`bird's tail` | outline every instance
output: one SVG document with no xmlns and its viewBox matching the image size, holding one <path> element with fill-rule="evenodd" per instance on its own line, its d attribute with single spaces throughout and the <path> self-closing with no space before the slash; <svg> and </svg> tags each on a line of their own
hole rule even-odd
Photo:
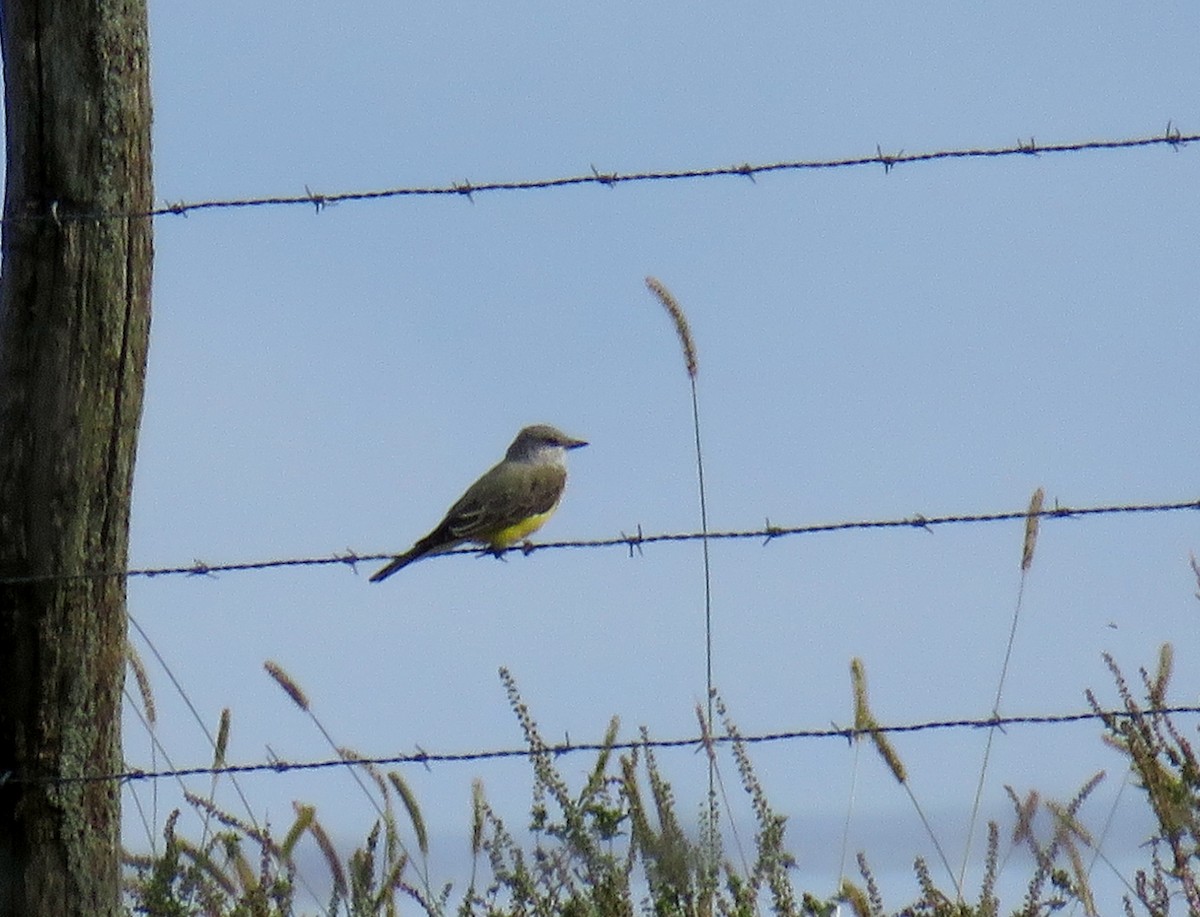
<svg viewBox="0 0 1200 917">
<path fill-rule="evenodd" d="M 396 557 L 385 566 L 370 577 L 369 582 L 374 583 L 382 581 L 397 572 L 423 555 L 424 552 L 418 552 L 416 548 Z"/>
<path fill-rule="evenodd" d="M 371 583 L 379 582 L 397 572 L 413 562 L 427 556 L 438 554 L 452 549 L 462 543 L 464 540 L 446 534 L 442 526 L 418 541 L 405 553 L 397 556 L 385 566 L 369 578 Z"/>
</svg>

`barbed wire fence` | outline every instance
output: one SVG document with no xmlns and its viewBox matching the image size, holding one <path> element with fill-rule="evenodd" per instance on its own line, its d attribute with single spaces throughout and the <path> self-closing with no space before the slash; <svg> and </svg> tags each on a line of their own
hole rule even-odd
<svg viewBox="0 0 1200 917">
<path fill-rule="evenodd" d="M 466 197 L 492 193 L 546 190 L 589 185 L 611 188 L 626 184 L 704 180 L 730 177 L 750 179 L 774 173 L 881 167 L 888 174 L 897 166 L 936 162 L 1083 153 L 1091 151 L 1114 151 L 1163 146 L 1177 150 L 1200 140 L 1200 133 L 1183 133 L 1170 121 L 1161 134 L 1127 138 L 1041 143 L 1033 137 L 1004 146 L 945 149 L 922 152 L 885 152 L 880 145 L 873 154 L 842 158 L 787 160 L 719 166 L 631 172 L 603 171 L 593 164 L 588 172 L 575 175 L 517 180 L 472 181 L 467 179 L 438 185 L 417 185 L 368 190 L 322 193 L 306 187 L 304 194 L 170 202 L 149 211 L 127 212 L 68 211 L 58 202 L 49 202 L 46 211 L 5 218 L 0 223 L 36 220 L 58 223 L 69 221 L 121 220 L 167 216 L 184 216 L 204 211 L 310 206 L 317 212 L 335 204 L 415 197 Z"/>
<path fill-rule="evenodd" d="M 207 211 L 309 206 L 317 213 L 336 204 L 419 197 L 464 197 L 472 201 L 476 195 L 593 186 L 612 188 L 625 184 L 706 180 L 731 177 L 751 180 L 770 174 L 881 166 L 886 174 L 899 166 L 923 163 L 1112 151 L 1167 146 L 1176 150 L 1200 140 L 1200 133 L 1183 133 L 1169 122 L 1161 135 L 1040 144 L 1033 137 L 1006 146 L 886 153 L 880 146 L 870 155 L 831 159 L 785 160 L 724 166 L 631 172 L 603 171 L 593 165 L 588 173 L 536 179 L 401 186 L 374 190 L 322 193 L 306 188 L 304 194 L 170 202 L 150 211 L 135 213 L 70 212 L 51 201 L 46 211 L 7 218 L 4 222 L 43 220 L 54 222 L 184 216 Z M 607 750 L 701 748 L 706 744 L 755 744 L 832 739 L 852 741 L 867 734 L 865 730 L 834 726 L 822 729 L 801 729 L 742 735 L 690 736 L 685 738 L 604 743 L 562 743 L 539 748 L 517 747 L 447 752 L 419 751 L 378 757 L 345 756 L 299 761 L 280 760 L 148 770 L 134 767 L 124 771 L 53 778 L 0 772 L 0 783 L 142 782 L 184 777 L 313 771 L 362 766 L 430 765 L 526 758 L 532 754 L 559 756 Z M 1031 515 L 1028 509 L 985 513 L 965 513 L 780 526 L 767 519 L 762 527 L 744 530 L 645 534 L 639 526 L 634 533 L 599 539 L 547 542 L 508 550 L 528 552 L 545 550 L 623 548 L 632 556 L 648 545 L 702 540 L 761 540 L 764 546 L 776 538 L 871 529 L 921 529 L 1027 520 L 1032 515 L 1051 520 L 1097 516 L 1169 513 L 1200 509 L 1200 499 L 1142 504 L 1131 503 L 1077 507 L 1056 506 Z M 327 555 L 211 564 L 197 560 L 189 564 L 101 571 L 60 572 L 0 577 L 0 583 L 11 584 L 109 578 L 208 577 L 223 573 L 264 571 L 279 568 L 345 565 L 355 571 L 358 563 L 386 560 L 393 554 L 347 552 Z M 870 733 L 919 733 L 942 730 L 973 730 L 1015 726 L 1057 726 L 1139 715 L 1197 715 L 1200 706 L 1149 707 L 1136 714 L 1120 710 L 927 721 L 875 726 Z M 476 554 L 472 549 L 460 549 L 447 554 Z"/>
<path fill-rule="evenodd" d="M 1146 707 L 1135 713 L 1120 708 L 1071 713 L 999 716 L 976 719 L 952 719 L 874 726 L 870 729 L 832 726 L 824 729 L 804 729 L 752 734 L 697 736 L 672 739 L 641 739 L 609 743 L 589 742 L 578 743 L 566 742 L 538 747 L 514 747 L 455 752 L 435 752 L 419 751 L 376 757 L 355 755 L 300 761 L 274 760 L 239 764 L 203 765 L 156 770 L 134 769 L 112 773 L 86 774 L 68 777 L 20 777 L 0 772 L 0 783 L 63 784 L 102 782 L 134 782 L 188 777 L 325 770 L 360 766 L 381 767 L 409 764 L 430 765 L 527 758 L 532 755 L 549 755 L 555 757 L 588 752 L 691 748 L 698 750 L 710 743 L 716 745 L 742 744 L 753 745 L 804 740 L 841 739 L 849 742 L 873 734 L 900 734 L 950 730 L 973 730 L 1019 726 L 1057 726 L 1105 720 L 1166 715 L 1199 715 L 1200 705 Z"/>
<path fill-rule="evenodd" d="M 663 740 L 643 739 L 606 744 L 566 742 L 537 748 L 505 748 L 433 753 L 422 750 L 379 757 L 345 756 L 304 761 L 271 760 L 241 764 L 202 765 L 154 770 L 134 768 L 120 772 L 59 777 L 22 776 L 0 772 L 0 783 L 39 783 L 134 782 L 186 777 L 310 771 L 359 766 L 431 765 L 522 758 L 534 754 L 564 755 L 609 750 L 700 748 L 706 743 L 750 745 L 801 740 L 838 738 L 851 741 L 870 733 L 917 733 L 940 730 L 973 730 L 1012 726 L 1052 726 L 1139 716 L 1200 714 L 1200 705 L 1149 707 L 1135 714 L 1125 710 L 1096 710 L 1075 713 L 1039 714 L 939 720 L 876 726 L 869 730 L 835 726 L 819 729 L 800 729 L 743 735 L 696 736 Z M 752 530 L 652 534 L 636 533 L 615 538 L 551 542 L 510 549 L 525 552 L 555 549 L 625 547 L 631 556 L 645 545 L 703 539 L 728 540 L 760 539 L 765 545 L 775 538 L 872 529 L 918 529 L 930 531 L 939 526 L 984 524 L 1037 518 L 1059 519 L 1200 511 L 1199 499 L 1140 504 L 1131 503 L 1074 507 L 1056 506 L 1035 512 L 1025 509 L 999 512 L 859 520 L 785 527 L 771 524 Z M 67 581 L 93 577 L 211 576 L 223 572 L 255 572 L 284 567 L 344 565 L 354 569 L 359 562 L 387 560 L 392 554 L 349 554 L 218 564 L 196 562 L 191 565 L 82 573 L 0 578 L 0 583 Z M 478 551 L 458 549 L 448 555 L 475 555 Z"/>
<path fill-rule="evenodd" d="M 994 512 L 926 516 L 921 514 L 901 518 L 857 520 L 789 526 L 773 525 L 768 518 L 762 528 L 746 530 L 644 534 L 640 526 L 633 533 L 607 538 L 530 543 L 498 552 L 528 554 L 543 550 L 588 549 L 623 547 L 632 555 L 648 545 L 675 542 L 737 540 L 761 540 L 764 545 L 778 538 L 859 530 L 886 529 L 916 529 L 928 531 L 945 526 L 995 523 L 1033 518 L 1064 519 L 1114 515 L 1138 515 L 1200 510 L 1200 499 L 1140 504 L 1132 503 L 1070 507 L 1061 505 L 1031 513 L 1028 509 Z M 346 566 L 356 571 L 358 563 L 391 560 L 395 553 L 362 554 L 349 550 L 329 555 L 220 563 L 209 563 L 197 560 L 190 564 L 102 571 L 64 572 L 0 576 L 0 584 L 66 581 L 106 578 L 152 578 L 172 576 L 203 577 L 232 572 L 252 572 L 291 567 Z M 477 549 L 461 548 L 436 556 L 479 555 Z"/>
</svg>

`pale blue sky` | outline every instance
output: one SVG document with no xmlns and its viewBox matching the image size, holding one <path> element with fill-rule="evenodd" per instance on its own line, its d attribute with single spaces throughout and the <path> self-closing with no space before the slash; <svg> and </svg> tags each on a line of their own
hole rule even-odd
<svg viewBox="0 0 1200 917">
<path fill-rule="evenodd" d="M 642 280 L 657 275 L 683 303 L 696 334 L 711 527 L 721 529 L 1022 508 L 1037 485 L 1065 506 L 1196 497 L 1199 179 L 1196 146 L 764 175 L 757 177 L 348 203 L 332 207 L 205 212 L 157 220 L 153 338 L 136 484 L 132 563 L 147 566 L 402 550 L 431 527 L 466 484 L 498 458 L 520 425 L 548 421 L 593 443 L 573 456 L 571 486 L 544 540 L 690 530 L 698 526 L 689 394 L 674 332 Z M 976 147 L 1118 138 L 1200 129 L 1200 9 L 1192 4 L 913 4 L 609 5 L 223 2 L 151 4 L 157 195 L 164 201 L 291 194 L 653 170 Z M 419 563 L 378 587 L 340 567 L 132 581 L 129 604 L 210 722 L 233 708 L 232 762 L 326 756 L 322 741 L 260 668 L 274 658 L 298 680 L 338 740 L 370 755 L 512 747 L 521 738 L 495 673 L 510 666 L 548 737 L 595 740 L 615 713 L 625 735 L 688 736 L 704 686 L 700 545 L 655 545 L 631 561 L 621 549 L 545 552 L 503 563 L 459 557 Z M 744 731 L 776 731 L 850 722 L 849 659 L 865 658 L 878 717 L 887 723 L 989 714 L 1017 590 L 1022 527 L 1018 524 L 853 533 L 712 545 L 716 682 Z M 1178 648 L 1177 701 L 1200 691 L 1195 583 L 1186 559 L 1200 544 L 1196 515 L 1048 521 L 1028 586 L 1003 712 L 1078 712 L 1086 686 L 1114 699 L 1099 653 L 1111 650 L 1132 675 L 1167 640 Z M 843 742 L 814 740 L 753 749 L 769 796 L 792 819 L 789 835 L 809 891 L 831 893 L 854 760 Z M 1121 761 L 1087 727 L 1013 730 L 997 739 L 984 809 L 1006 819 L 1003 784 L 1066 797 L 1098 768 L 1111 775 L 1083 813 L 1098 830 L 1120 787 Z M 473 775 L 512 825 L 523 823 L 529 802 L 525 763 L 407 768 L 432 829 L 434 879 L 462 876 Z M 887 871 L 890 908 L 916 896 L 907 861 L 930 850 L 901 791 L 869 753 L 860 762 L 851 841 Z M 906 736 L 896 742 L 944 844 L 960 851 L 985 736 L 958 732 Z M 345 773 L 249 777 L 249 796 L 277 827 L 290 822 L 292 798 L 310 802 L 346 845 L 363 836 L 373 814 Z M 179 764 L 203 764 L 210 753 L 158 674 L 161 738 Z M 683 750 L 661 756 L 686 812 L 702 804 L 702 758 Z M 1109 855 L 1127 858 L 1147 831 L 1133 789 L 1126 791 Z M 129 761 L 148 766 L 147 742 L 127 721 Z"/>
</svg>

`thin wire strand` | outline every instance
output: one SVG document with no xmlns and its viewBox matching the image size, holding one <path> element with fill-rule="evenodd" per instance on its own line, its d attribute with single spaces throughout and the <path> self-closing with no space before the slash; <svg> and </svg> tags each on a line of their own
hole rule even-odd
<svg viewBox="0 0 1200 917">
<path fill-rule="evenodd" d="M 961 903 L 961 890 L 965 883 L 974 833 L 981 807 L 991 755 L 996 734 L 996 728 L 990 728 L 987 733 L 982 762 L 972 805 L 957 884 L 960 895 L 959 903 Z M 993 717 L 998 717 L 1005 684 L 1016 636 L 1028 574 L 1028 569 L 1022 569 L 1015 608 L 1011 621 L 1007 644 L 992 710 Z"/>
<path fill-rule="evenodd" d="M 845 887 L 846 877 L 846 865 L 848 853 L 852 819 L 856 804 L 856 795 L 862 744 L 861 740 L 852 740 L 853 751 L 848 798 L 842 834 L 836 895 L 841 895 Z"/>
<path fill-rule="evenodd" d="M 218 774 L 278 773 L 364 766 L 382 767 L 409 764 L 428 766 L 432 764 L 474 762 L 528 757 L 531 753 L 529 747 L 440 753 L 420 752 L 379 757 L 334 758 L 294 762 L 278 760 L 245 764 L 206 765 L 155 771 L 133 769 L 122 772 L 49 777 L 23 776 L 11 773 L 0 773 L 0 783 L 68 784 L 117 781 L 122 782 Z M 1059 714 L 1022 715 L 976 719 L 939 720 L 890 725 L 871 725 L 870 733 L 915 733 L 940 730 L 1001 728 L 1011 726 L 1053 726 L 1098 721 L 1108 718 L 1127 719 L 1159 715 L 1200 715 L 1200 705 L 1182 705 L 1148 708 L 1132 713 L 1126 709 Z M 706 741 L 704 735 L 661 740 L 636 740 L 610 743 L 565 743 L 541 747 L 532 752 L 557 757 L 575 753 L 642 749 L 703 748 Z M 813 739 L 839 739 L 851 742 L 865 731 L 834 726 L 829 728 L 785 731 L 750 735 L 712 736 L 706 740 L 714 744 L 760 744 Z"/>
<path fill-rule="evenodd" d="M 833 159 L 791 160 L 764 163 L 624 173 L 599 171 L 594 165 L 588 173 L 550 178 L 474 183 L 468 180 L 441 185 L 409 186 L 325 194 L 306 188 L 304 194 L 172 202 L 149 211 L 69 213 L 52 201 L 44 213 L 6 217 L 4 224 L 46 219 L 58 223 L 74 220 L 119 220 L 165 216 L 184 216 L 201 211 L 300 206 L 313 207 L 316 213 L 333 204 L 413 197 L 457 196 L 473 199 L 476 194 L 541 190 L 593 184 L 610 188 L 621 184 L 737 177 L 751 179 L 770 173 L 882 166 L 886 174 L 898 165 L 965 159 L 978 159 L 1119 150 L 1166 145 L 1177 150 L 1200 139 L 1200 134 L 1183 134 L 1169 122 L 1163 134 L 1130 138 L 1038 144 L 1034 138 L 1003 147 L 950 149 L 913 153 L 885 153 L 880 146 L 873 155 Z"/>
<path fill-rule="evenodd" d="M 160 666 L 189 712 L 193 721 L 199 726 L 210 748 L 215 752 L 218 746 L 216 739 L 186 690 L 160 652 L 155 643 L 133 615 L 127 614 L 127 620 L 137 632 Z M 253 829 L 261 830 L 249 800 L 235 778 L 231 781 Z M 155 746 L 166 757 L 168 753 L 166 749 L 159 741 L 156 731 L 148 729 Z M 214 777 L 220 771 L 212 770 Z M 208 824 L 206 819 L 205 829 L 207 833 Z"/>
<path fill-rule="evenodd" d="M 715 691 L 713 672 L 713 644 L 711 570 L 708 534 L 708 517 L 699 413 L 696 374 L 690 373 L 694 436 L 697 466 L 703 559 L 705 647 L 707 722 L 709 731 L 713 732 Z M 709 817 L 715 824 L 716 812 L 716 765 L 715 756 L 708 756 L 708 789 Z"/>
<path fill-rule="evenodd" d="M 858 530 L 887 529 L 931 529 L 948 525 L 993 523 L 1027 519 L 1031 515 L 1027 509 L 1003 512 L 933 516 L 918 515 L 902 518 L 836 522 L 784 527 L 773 525 L 768 518 L 763 529 L 651 534 L 636 533 L 613 538 L 548 542 L 511 548 L 510 552 L 531 553 L 542 550 L 626 547 L 631 555 L 645 545 L 670 542 L 761 539 L 765 544 L 777 538 Z M 71 574 L 55 573 L 0 576 L 0 584 L 11 584 L 82 580 L 114 577 L 151 578 L 170 576 L 206 577 L 221 573 L 258 571 L 278 568 L 341 565 L 356 570 L 358 564 L 392 559 L 396 552 L 361 554 L 350 552 L 325 556 L 211 564 L 198 560 L 187 566 L 135 568 L 124 571 L 91 571 Z M 1041 518 L 1056 519 L 1127 514 L 1153 514 L 1200 509 L 1200 500 L 1144 504 L 1127 504 L 1074 507 L 1058 506 L 1033 514 Z M 481 554 L 474 549 L 460 549 L 433 557 Z"/>
</svg>

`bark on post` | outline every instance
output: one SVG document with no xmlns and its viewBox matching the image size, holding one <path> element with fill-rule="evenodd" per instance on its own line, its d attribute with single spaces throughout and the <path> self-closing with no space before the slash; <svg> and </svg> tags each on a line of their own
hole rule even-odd
<svg viewBox="0 0 1200 917">
<path fill-rule="evenodd" d="M 116 917 L 119 907 L 119 786 L 112 782 L 70 782 L 72 777 L 120 770 L 120 706 L 125 644 L 125 584 L 122 576 L 11 582 L 11 578 L 125 570 L 131 485 L 149 326 L 153 223 L 146 217 L 114 216 L 148 211 L 152 204 L 146 0 L 0 0 L 7 139 L 7 178 L 0 301 L 0 917 L 55 915 Z"/>
</svg>

